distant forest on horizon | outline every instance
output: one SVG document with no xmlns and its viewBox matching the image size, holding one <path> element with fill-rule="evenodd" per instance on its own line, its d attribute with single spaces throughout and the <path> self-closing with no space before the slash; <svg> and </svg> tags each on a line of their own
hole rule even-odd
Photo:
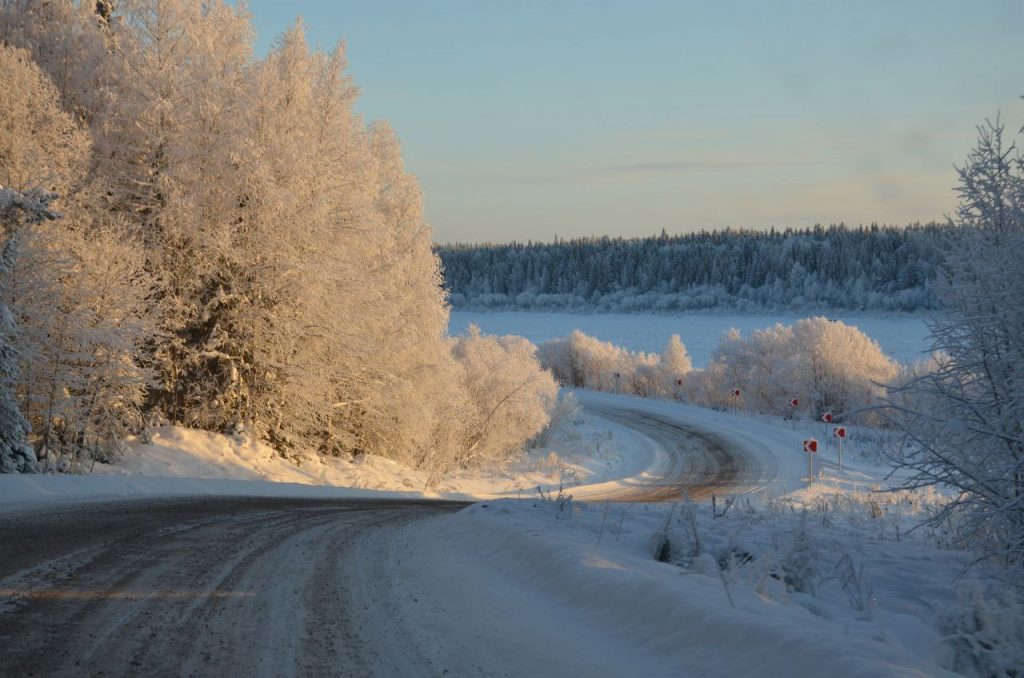
<svg viewBox="0 0 1024 678">
<path fill-rule="evenodd" d="M 840 224 L 803 229 L 767 230 L 733 229 L 633 238 L 591 237 L 539 242 L 492 244 L 449 243 L 435 247 L 443 265 L 444 281 L 454 309 L 491 310 L 554 310 L 656 312 L 721 309 L 748 310 L 840 310 L 912 312 L 936 308 L 933 286 L 938 265 L 956 227 L 933 222 L 900 227 L 875 225 L 851 227 Z"/>
</svg>

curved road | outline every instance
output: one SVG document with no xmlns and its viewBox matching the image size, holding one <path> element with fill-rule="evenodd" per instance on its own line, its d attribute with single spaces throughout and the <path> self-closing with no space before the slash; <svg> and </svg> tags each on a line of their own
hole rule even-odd
<svg viewBox="0 0 1024 678">
<path fill-rule="evenodd" d="M 403 628 L 396 620 L 418 600 L 398 600 L 396 579 L 405 576 L 395 564 L 404 555 L 392 538 L 406 525 L 460 509 L 464 503 L 431 501 L 315 500 L 259 498 L 190 498 L 73 506 L 34 514 L 14 513 L 0 518 L 0 676 L 180 675 L 257 676 L 508 674 L 508 650 L 505 632 L 479 633 L 477 652 L 452 653 L 440 630 L 431 641 L 412 642 L 420 629 Z M 632 428 L 669 452 L 671 462 L 663 476 L 626 481 L 600 499 L 632 501 L 672 501 L 686 494 L 694 498 L 751 486 L 774 472 L 762 457 L 729 446 L 728 438 L 646 411 L 592 402 L 587 410 Z M 517 650 L 516 660 L 536 662 L 528 672 L 547 672 L 564 652 L 559 638 L 549 653 Z M 575 666 L 568 673 L 599 675 L 608 668 L 595 665 L 590 672 Z M 492 666 L 478 658 L 482 656 L 496 657 Z"/>
<path fill-rule="evenodd" d="M 713 430 L 705 426 L 634 405 L 628 406 L 604 398 L 594 398 L 583 395 L 581 399 L 587 412 L 625 427 L 646 438 L 663 453 L 668 463 L 657 476 L 643 475 L 610 483 L 615 486 L 596 492 L 585 492 L 583 498 L 588 501 L 664 502 L 679 501 L 687 497 L 696 500 L 755 490 L 774 479 L 777 471 L 774 457 L 765 447 L 759 449 L 748 441 L 739 442 L 724 431 Z"/>
</svg>

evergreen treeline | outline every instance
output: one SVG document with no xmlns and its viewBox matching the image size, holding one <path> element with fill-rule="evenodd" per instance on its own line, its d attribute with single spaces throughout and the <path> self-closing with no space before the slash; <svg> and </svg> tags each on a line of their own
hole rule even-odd
<svg viewBox="0 0 1024 678">
<path fill-rule="evenodd" d="M 768 231 L 730 230 L 629 239 L 607 237 L 557 240 L 553 243 L 451 244 L 438 247 L 451 302 L 457 308 L 583 309 L 603 311 L 675 311 L 717 308 L 756 309 L 828 309 L 914 311 L 936 307 L 932 287 L 939 255 L 951 227 L 937 224 L 915 225 L 903 228 L 873 226 L 849 228 L 842 225 L 800 230 Z"/>
</svg>

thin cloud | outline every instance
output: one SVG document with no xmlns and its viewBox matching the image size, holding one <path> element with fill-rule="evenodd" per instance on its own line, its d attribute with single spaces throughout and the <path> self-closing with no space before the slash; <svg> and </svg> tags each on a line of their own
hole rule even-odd
<svg viewBox="0 0 1024 678">
<path fill-rule="evenodd" d="M 794 159 L 752 158 L 738 158 L 728 159 L 716 158 L 714 159 L 698 159 L 659 161 L 650 161 L 606 166 L 599 169 L 597 173 L 604 174 L 639 174 L 662 173 L 683 173 L 713 171 L 723 171 L 754 168 L 803 165 L 810 164 L 809 161 Z"/>
<path fill-rule="evenodd" d="M 591 167 L 572 168 L 561 171 L 542 172 L 526 174 L 510 173 L 474 173 L 476 177 L 484 176 L 510 183 L 522 185 L 529 185 L 616 179 L 645 176 L 675 174 L 688 174 L 735 171 L 762 168 L 785 167 L 819 164 L 810 160 L 787 158 L 723 158 L 719 157 L 676 160 L 656 160 Z"/>
</svg>

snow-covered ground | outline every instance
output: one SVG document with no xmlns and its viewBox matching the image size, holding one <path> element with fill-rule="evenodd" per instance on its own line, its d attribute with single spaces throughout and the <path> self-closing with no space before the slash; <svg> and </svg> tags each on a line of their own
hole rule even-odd
<svg viewBox="0 0 1024 678">
<path fill-rule="evenodd" d="M 877 446 L 885 434 L 852 429 L 841 472 L 834 445 L 815 457 L 814 480 L 808 484 L 806 460 L 798 445 L 806 435 L 821 435 L 824 425 L 714 412 L 672 403 L 585 392 L 580 399 L 589 407 L 619 405 L 717 430 L 730 442 L 777 458 L 774 478 L 749 495 L 718 496 L 715 501 L 654 505 L 583 502 L 559 496 L 541 500 L 481 502 L 413 537 L 407 548 L 422 548 L 426 559 L 457 553 L 445 573 L 454 580 L 472 582 L 476 605 L 499 608 L 526 600 L 538 605 L 537 618 L 563 618 L 567 609 L 584 611 L 598 629 L 592 636 L 569 630 L 572 645 L 599 641 L 610 627 L 633 647 L 645 648 L 644 675 L 947 675 L 953 670 L 1008 675 L 1024 664 L 1021 611 L 1014 597 L 998 600 L 983 568 L 963 573 L 973 555 L 949 548 L 950 533 L 918 526 L 943 497 L 931 491 L 880 493 L 888 468 L 877 461 Z"/>
<path fill-rule="evenodd" d="M 113 498 L 201 495 L 316 497 L 421 497 L 477 500 L 504 497 L 538 496 L 538 489 L 557 493 L 559 487 L 598 485 L 612 480 L 657 471 L 662 458 L 630 429 L 583 414 L 557 428 L 546 447 L 530 450 L 524 458 L 501 465 L 454 473 L 427 487 L 427 475 L 378 456 L 364 455 L 351 460 L 303 453 L 287 459 L 265 445 L 247 438 L 167 426 L 150 431 L 148 443 L 138 438 L 129 441 L 123 457 L 115 464 L 96 464 L 91 475 L 0 475 L 0 506 L 55 501 L 103 500 Z"/>
<path fill-rule="evenodd" d="M 56 499 L 188 495 L 489 497 L 452 516 L 431 516 L 367 541 L 366 549 L 379 551 L 375 572 L 389 581 L 393 616 L 425 645 L 472 633 L 490 652 L 505 652 L 536 673 L 598 675 L 630 670 L 639 675 L 942 675 L 980 657 L 986 672 L 1024 664 L 1020 608 L 994 599 L 980 569 L 958 579 L 972 555 L 948 548 L 949 536 L 937 529 L 913 529 L 941 498 L 933 493 L 878 493 L 888 469 L 877 460 L 881 433 L 851 428 L 841 472 L 834 445 L 814 457 L 814 478 L 808 483 L 804 437 L 826 438 L 824 424 L 713 411 L 677 403 L 591 392 L 578 393 L 587 414 L 561 431 L 547 448 L 510 467 L 448 477 L 426 493 L 419 475 L 380 459 L 287 461 L 246 440 L 170 428 L 160 429 L 150 443 L 135 442 L 121 463 L 94 476 L 0 476 L 0 502 L 6 510 Z M 726 491 L 710 500 L 659 505 L 585 501 L 659 469 L 666 451 L 641 428 L 599 417 L 611 411 L 628 412 L 713 432 L 721 441 L 765 462 L 741 495 Z M 533 664 L 522 658 L 534 647 Z"/>
<path fill-rule="evenodd" d="M 530 312 L 486 312 L 452 311 L 450 319 L 451 334 L 463 334 L 470 324 L 477 324 L 483 333 L 499 335 L 512 334 L 522 336 L 536 343 L 567 335 L 575 329 L 597 338 L 634 351 L 661 352 L 672 334 L 679 334 L 696 366 L 705 367 L 723 332 L 736 327 L 747 337 L 752 331 L 780 323 L 791 325 L 807 315 L 783 314 L 767 316 L 731 314 L 689 314 L 678 316 L 643 314 L 585 314 Z M 928 332 L 923 316 L 897 316 L 838 314 L 831 317 L 857 327 L 877 342 L 888 355 L 902 362 L 912 363 L 926 357 L 929 349 Z"/>
<path fill-rule="evenodd" d="M 635 427 L 601 413 L 625 410 L 626 420 L 634 410 L 650 413 L 698 430 L 713 432 L 733 448 L 757 457 L 761 468 L 747 489 L 763 489 L 778 497 L 805 486 L 809 459 L 802 452 L 802 439 L 813 436 L 822 440 L 822 453 L 814 457 L 815 473 L 830 472 L 829 481 L 854 490 L 869 486 L 886 473 L 888 468 L 867 461 L 878 455 L 861 453 L 874 442 L 865 442 L 855 428 L 850 428 L 843 474 L 836 473 L 836 449 L 828 446 L 825 425 L 814 422 L 788 422 L 773 418 L 721 412 L 679 403 L 580 390 L 576 395 L 586 408 L 574 418 L 560 424 L 545 447 L 531 450 L 521 459 L 498 466 L 455 472 L 428 486 L 426 475 L 381 457 L 365 455 L 353 459 L 327 458 L 312 453 L 283 457 L 268 446 L 248 438 L 166 426 L 151 430 L 147 441 L 132 439 L 117 464 L 96 464 L 91 475 L 0 475 L 0 503 L 10 504 L 35 498 L 114 497 L 204 494 L 294 496 L 397 496 L 479 500 L 502 498 L 530 498 L 563 490 L 580 500 L 604 498 L 639 481 L 655 479 L 671 465 L 671 451 Z"/>
<path fill-rule="evenodd" d="M 657 669 L 643 675 L 831 675 L 942 675 L 952 660 L 952 646 L 944 642 L 943 620 L 956 614 L 952 583 L 967 559 L 962 553 L 940 551 L 923 537 L 906 535 L 898 526 L 913 518 L 914 506 L 884 504 L 876 518 L 867 502 L 840 509 L 822 505 L 802 513 L 792 503 L 734 505 L 724 517 L 713 519 L 710 504 L 669 506 L 608 505 L 502 501 L 475 505 L 419 536 L 412 548 L 461 554 L 449 561 L 448 577 L 476 582 L 489 575 L 494 581 L 473 587 L 483 595 L 475 604 L 498 608 L 523 600 L 541 601 L 533 613 L 541 619 L 566 607 L 578 609 L 635 646 L 643 647 Z M 668 546 L 658 560 L 659 536 L 666 535 Z"/>
<path fill-rule="evenodd" d="M 832 432 L 833 426 L 809 419 L 787 420 L 758 414 L 720 411 L 672 401 L 581 390 L 576 395 L 587 409 L 598 412 L 615 408 L 654 414 L 694 429 L 712 431 L 733 449 L 746 452 L 763 461 L 766 468 L 756 483 L 746 488 L 750 492 L 777 497 L 807 490 L 808 469 L 812 468 L 816 482 L 810 486 L 823 483 L 842 491 L 856 492 L 879 486 L 892 469 L 882 461 L 879 440 L 887 437 L 883 432 L 846 425 L 847 435 L 843 449 L 843 471 L 839 471 L 839 448 Z M 810 438 L 819 440 L 820 452 L 810 457 L 803 452 L 803 441 Z M 634 444 L 641 445 L 646 441 L 634 439 Z"/>
</svg>

